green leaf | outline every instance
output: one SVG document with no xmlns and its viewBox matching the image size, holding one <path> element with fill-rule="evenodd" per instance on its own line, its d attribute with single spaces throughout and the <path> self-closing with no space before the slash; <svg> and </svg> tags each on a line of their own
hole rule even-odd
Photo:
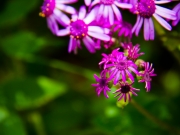
<svg viewBox="0 0 180 135">
<path fill-rule="evenodd" d="M 9 114 L 7 110 L 5 108 L 1 107 L 0 108 L 0 123 L 9 116 Z"/>
<path fill-rule="evenodd" d="M 167 39 L 163 42 L 166 47 L 171 51 L 172 51 L 178 48 L 178 46 L 180 46 L 179 40 L 180 38 L 180 34 L 178 32 L 172 31 L 173 32 L 169 33 L 166 35 Z"/>
<path fill-rule="evenodd" d="M 65 91 L 66 93 L 66 89 L 67 87 L 63 84 L 59 82 L 57 82 L 53 80 L 43 76 L 39 77 L 38 76 L 37 81 L 38 83 L 41 88 L 43 89 L 44 93 L 50 97 L 51 95 L 51 97 L 55 97 L 59 95 L 64 94 Z"/>
<path fill-rule="evenodd" d="M 20 118 L 15 114 L 12 113 L 2 121 L 0 121 L 0 135 L 26 135 L 26 132 L 22 122 Z"/>
<path fill-rule="evenodd" d="M 180 86 L 180 78 L 178 72 L 172 71 L 171 71 L 167 72 L 167 73 L 163 75 L 161 80 L 164 86 L 166 91 L 168 94 L 168 96 L 178 96 L 180 92 L 179 90 Z"/>
<path fill-rule="evenodd" d="M 2 39 L 2 48 L 6 54 L 10 55 L 11 56 L 15 56 L 19 58 L 22 58 L 30 56 L 31 54 L 36 52 L 42 48 L 45 45 L 46 41 L 45 39 L 37 37 L 36 36 L 34 33 L 31 33 L 27 31 L 22 31 L 17 33 L 16 33 L 10 36 L 5 38 L 6 39 Z"/>
<path fill-rule="evenodd" d="M 65 93 L 67 89 L 66 85 L 62 84 L 64 83 L 57 82 L 48 78 L 44 77 L 40 77 L 38 78 L 16 78 L 11 80 L 3 85 L 0 90 L 2 91 L 2 95 L 0 96 L 4 97 L 5 103 L 10 106 L 14 107 L 19 110 L 28 109 L 30 109 L 40 107 L 47 103 L 51 101 L 55 98 Z"/>
<path fill-rule="evenodd" d="M 4 11 L 4 13 L 3 11 L 1 15 L 0 13 L 0 27 L 6 27 L 10 25 L 14 25 L 16 24 L 21 20 L 26 17 L 27 14 L 36 7 L 37 4 L 38 6 L 38 1 L 36 0 L 32 0 L 28 1 L 24 0 L 14 0 L 16 1 L 12 1 L 8 2 L 8 4 Z"/>
</svg>

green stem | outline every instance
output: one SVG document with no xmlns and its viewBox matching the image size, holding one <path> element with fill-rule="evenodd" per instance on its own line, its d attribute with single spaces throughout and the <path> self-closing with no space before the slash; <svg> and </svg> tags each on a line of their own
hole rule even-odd
<svg viewBox="0 0 180 135">
<path fill-rule="evenodd" d="M 33 112 L 29 114 L 28 113 L 28 117 L 30 121 L 34 126 L 35 130 L 37 134 L 38 135 L 46 135 L 46 133 L 42 120 L 41 114 L 38 112 Z"/>
<path fill-rule="evenodd" d="M 153 122 L 157 124 L 163 129 L 169 131 L 171 133 L 177 133 L 175 134 L 180 135 L 180 130 L 175 128 L 171 126 L 166 123 L 165 123 L 157 118 L 151 114 L 141 106 L 134 100 L 132 99 L 130 103 L 143 115 L 147 118 Z"/>
<path fill-rule="evenodd" d="M 51 60 L 35 56 L 30 56 L 32 57 L 24 58 L 22 59 L 28 62 L 35 63 L 39 63 L 43 65 L 49 66 L 49 67 L 57 69 L 71 73 L 82 76 L 88 79 L 89 80 L 94 81 L 93 74 L 96 73 L 91 70 L 89 70 L 79 66 L 66 62 L 58 60 Z"/>
</svg>

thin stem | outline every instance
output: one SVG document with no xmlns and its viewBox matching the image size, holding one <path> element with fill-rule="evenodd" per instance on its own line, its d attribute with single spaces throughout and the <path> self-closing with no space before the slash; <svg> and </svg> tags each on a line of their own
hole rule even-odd
<svg viewBox="0 0 180 135">
<path fill-rule="evenodd" d="M 29 114 L 28 113 L 28 117 L 30 121 L 34 126 L 35 132 L 36 130 L 37 135 L 46 135 L 45 127 L 44 127 L 41 115 L 39 112 L 33 112 Z"/>
<path fill-rule="evenodd" d="M 153 122 L 157 124 L 163 129 L 169 131 L 171 133 L 177 133 L 175 134 L 180 135 L 180 130 L 175 128 L 171 126 L 166 123 L 165 123 L 157 118 L 151 114 L 141 106 L 134 100 L 132 99 L 130 103 L 142 114 L 147 118 Z"/>
<path fill-rule="evenodd" d="M 21 58 L 24 60 L 28 62 L 37 63 L 39 63 L 43 65 L 49 66 L 49 67 L 57 69 L 71 73 L 82 76 L 88 79 L 89 80 L 94 81 L 93 77 L 92 77 L 95 72 L 94 72 L 91 70 L 89 70 L 85 68 L 79 66 L 66 62 L 58 60 L 47 59 L 45 58 L 34 56 L 33 56 L 26 58 Z"/>
</svg>

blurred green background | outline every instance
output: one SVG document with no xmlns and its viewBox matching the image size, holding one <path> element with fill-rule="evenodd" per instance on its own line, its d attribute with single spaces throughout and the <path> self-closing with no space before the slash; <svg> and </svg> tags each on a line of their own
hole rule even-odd
<svg viewBox="0 0 180 135">
<path fill-rule="evenodd" d="M 42 0 L 8 0 L 1 1 L 0 8 L 0 135 L 144 135 L 175 135 L 180 133 L 180 111 L 179 107 L 180 103 L 180 24 L 174 28 L 171 32 L 165 31 L 162 27 L 155 23 L 156 29 L 156 37 L 154 41 L 144 41 L 142 33 L 137 37 L 133 37 L 133 44 L 137 43 L 141 45 L 141 51 L 146 53 L 141 58 L 154 64 L 155 72 L 158 76 L 153 78 L 151 91 L 148 93 L 145 92 L 144 84 L 135 84 L 134 87 L 141 89 L 137 97 L 133 97 L 133 102 L 128 104 L 124 109 L 117 107 L 116 103 L 116 99 L 112 97 L 115 95 L 109 94 L 111 98 L 107 99 L 102 95 L 98 98 L 93 87 L 90 85 L 95 82 L 93 75 L 95 73 L 100 73 L 98 63 L 101 59 L 101 52 L 110 53 L 103 48 L 94 54 L 90 54 L 84 46 L 82 50 L 79 50 L 77 55 L 67 53 L 69 37 L 62 38 L 54 36 L 47 27 L 46 19 L 38 16 Z M 137 16 L 128 17 L 130 13 L 123 10 L 123 17 L 134 25 Z M 81 0 L 74 6 L 78 7 L 84 2 Z M 173 3 L 166 6 L 172 7 L 177 3 Z"/>
</svg>

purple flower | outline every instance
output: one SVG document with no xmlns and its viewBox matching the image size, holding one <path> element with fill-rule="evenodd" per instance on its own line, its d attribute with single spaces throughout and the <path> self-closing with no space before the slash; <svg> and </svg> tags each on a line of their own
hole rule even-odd
<svg viewBox="0 0 180 135">
<path fill-rule="evenodd" d="M 60 11 L 63 11 L 67 13 L 73 14 L 77 12 L 76 11 L 73 7 L 71 7 L 63 4 L 67 4 L 76 2 L 78 0 L 65 0 L 67 1 L 63 0 L 44 0 L 43 5 L 41 7 L 41 12 L 39 14 L 40 16 L 48 18 L 47 19 L 47 24 L 49 28 L 52 32 L 54 34 L 56 34 L 58 30 L 58 23 L 62 25 L 64 25 L 64 23 L 63 22 L 67 20 L 68 17 L 62 12 Z"/>
<path fill-rule="evenodd" d="M 97 49 L 101 49 L 101 45 L 103 45 L 104 48 L 107 49 L 111 48 L 114 44 L 115 42 L 115 38 L 111 37 L 112 38 L 108 41 L 104 41 L 98 40 L 96 42 L 96 47 Z"/>
<path fill-rule="evenodd" d="M 173 28 L 162 18 L 165 18 L 171 20 L 175 20 L 176 18 L 175 12 L 164 7 L 161 7 L 155 4 L 162 4 L 171 2 L 171 0 L 135 0 L 137 4 L 136 3 L 136 8 L 135 13 L 138 14 L 136 23 L 135 24 L 132 30 L 132 33 L 135 33 L 137 37 L 144 21 L 144 39 L 147 40 L 154 40 L 154 25 L 152 20 L 152 16 L 165 28 L 170 31 Z"/>
<path fill-rule="evenodd" d="M 99 63 L 99 65 L 104 65 L 104 69 L 106 69 L 106 65 L 109 63 L 112 63 L 114 60 L 115 62 L 116 54 L 120 53 L 118 52 L 119 48 L 116 49 L 114 49 L 111 54 L 108 55 L 104 53 L 102 53 L 103 58 L 102 59 Z"/>
<path fill-rule="evenodd" d="M 132 43 L 121 43 L 124 49 L 126 49 L 128 53 L 128 57 L 127 55 L 128 59 L 135 61 L 135 59 L 136 61 L 138 57 L 144 54 L 143 52 L 139 53 L 140 48 L 138 47 L 141 45 L 137 44 L 134 46 L 133 47 Z"/>
<path fill-rule="evenodd" d="M 131 33 L 132 29 L 132 25 L 130 23 L 123 21 L 115 21 L 114 25 L 115 23 L 115 26 L 113 30 L 114 32 L 118 31 L 118 36 L 122 36 L 131 38 L 132 36 L 132 31 Z"/>
<path fill-rule="evenodd" d="M 109 55 L 111 59 L 111 60 L 107 62 L 104 62 L 104 68 L 109 71 L 110 78 L 111 80 L 114 79 L 113 83 L 114 83 L 115 86 L 119 80 L 120 82 L 121 78 L 123 82 L 126 82 L 127 77 L 133 82 L 134 82 L 134 78 L 131 72 L 133 72 L 138 75 L 139 75 L 138 70 L 137 72 L 137 67 L 133 61 L 129 60 L 128 60 L 126 56 L 125 57 L 123 52 L 119 52 L 116 50 L 115 50 Z M 107 58 L 105 57 L 104 57 L 105 59 Z M 108 56 L 107 59 L 108 61 Z"/>
<path fill-rule="evenodd" d="M 112 37 L 110 41 L 104 41 L 103 44 L 104 48 L 107 49 L 111 48 L 114 44 L 115 43 L 115 39 L 113 38 Z"/>
<path fill-rule="evenodd" d="M 109 89 L 108 84 L 109 80 L 106 78 L 105 73 L 106 72 L 102 71 L 100 77 L 98 77 L 95 73 L 94 75 L 95 81 L 96 79 L 97 84 L 92 84 L 92 86 L 96 87 L 96 91 L 98 96 L 102 93 L 100 92 L 103 92 L 105 97 L 108 98 L 109 97 L 107 93 L 107 91 L 110 91 L 110 87 Z"/>
<path fill-rule="evenodd" d="M 132 94 L 136 96 L 137 96 L 137 95 L 135 91 L 139 91 L 141 90 L 132 87 L 132 84 L 128 84 L 127 82 L 120 82 L 120 88 L 113 93 L 118 93 L 115 97 L 119 96 L 118 101 L 122 99 L 123 97 L 125 102 L 128 100 L 129 102 L 131 99 L 131 94 Z"/>
<path fill-rule="evenodd" d="M 89 52 L 94 53 L 96 48 L 96 44 L 95 41 L 92 40 L 90 36 L 91 36 L 97 39 L 105 41 L 109 41 L 110 40 L 110 36 L 106 34 L 105 33 L 105 29 L 102 27 L 91 24 L 91 23 L 95 18 L 96 14 L 93 12 L 96 10 L 91 11 L 90 13 L 86 15 L 86 10 L 84 6 L 82 7 L 81 7 L 78 15 L 76 14 L 73 15 L 71 21 L 68 18 L 64 23 L 66 24 L 66 28 L 58 31 L 57 34 L 57 36 L 61 36 L 70 35 L 70 40 L 68 50 L 68 52 L 74 51 L 75 53 L 77 50 L 77 48 L 81 48 L 80 45 L 80 43 L 81 39 L 84 43 L 84 44 L 89 51 Z"/>
<path fill-rule="evenodd" d="M 152 67 L 152 63 L 150 66 L 149 62 L 145 62 L 143 63 L 144 69 L 144 71 L 140 72 L 140 76 L 142 77 L 141 81 L 140 79 L 139 82 L 145 82 L 146 83 L 145 87 L 147 91 L 148 92 L 149 92 L 151 87 L 150 83 L 152 79 L 151 78 L 152 76 L 156 76 L 155 72 L 154 74 L 154 69 Z"/>
<path fill-rule="evenodd" d="M 173 9 L 173 11 L 175 11 L 177 17 L 178 18 L 171 23 L 173 24 L 171 25 L 176 26 L 180 20 L 180 3 L 176 5 Z"/>
<path fill-rule="evenodd" d="M 98 21 L 102 18 L 103 19 L 109 20 L 108 21 L 112 26 L 114 22 L 114 14 L 115 16 L 117 19 L 117 20 L 121 21 L 122 20 L 122 16 L 118 8 L 117 7 L 128 9 L 131 9 L 132 7 L 132 5 L 127 3 L 123 3 L 118 0 L 94 0 L 90 5 L 90 7 L 92 7 L 96 5 L 97 5 L 96 7 L 98 8 L 96 12 L 97 17 L 97 21 Z M 93 8 L 92 10 L 94 10 Z"/>
</svg>

